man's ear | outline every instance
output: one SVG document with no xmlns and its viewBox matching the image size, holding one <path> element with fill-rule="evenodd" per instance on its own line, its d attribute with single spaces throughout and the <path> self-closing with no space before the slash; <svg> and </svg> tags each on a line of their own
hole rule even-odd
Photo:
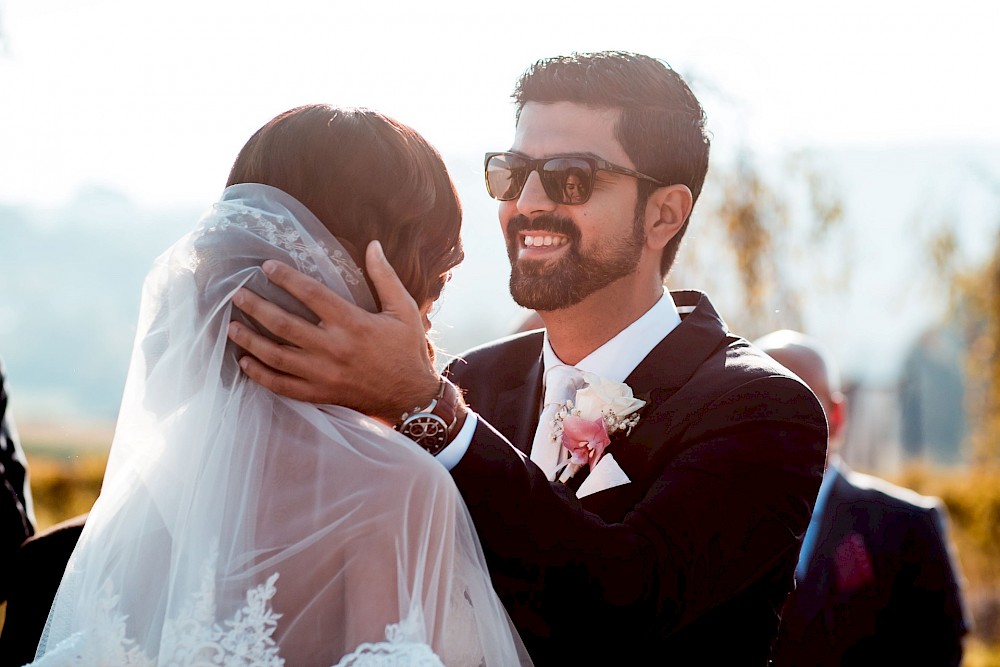
<svg viewBox="0 0 1000 667">
<path fill-rule="evenodd" d="M 645 215 L 646 244 L 658 250 L 663 248 L 680 230 L 693 209 L 693 197 L 689 188 L 681 184 L 676 184 L 659 188 L 653 191 L 648 198 Z"/>
<path fill-rule="evenodd" d="M 827 416 L 829 431 L 829 439 L 834 446 L 838 444 L 846 425 L 846 397 L 839 392 L 834 392 L 831 398 Z"/>
</svg>

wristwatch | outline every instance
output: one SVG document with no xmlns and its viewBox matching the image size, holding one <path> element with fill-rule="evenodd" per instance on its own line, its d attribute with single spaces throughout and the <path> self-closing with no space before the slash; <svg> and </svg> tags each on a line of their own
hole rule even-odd
<svg viewBox="0 0 1000 667">
<path fill-rule="evenodd" d="M 425 408 L 416 407 L 413 411 L 403 414 L 395 430 L 411 439 L 431 454 L 436 455 L 447 445 L 456 434 L 454 428 L 458 420 L 458 412 L 459 394 L 457 388 L 448 380 L 440 377 L 438 393 Z"/>
</svg>

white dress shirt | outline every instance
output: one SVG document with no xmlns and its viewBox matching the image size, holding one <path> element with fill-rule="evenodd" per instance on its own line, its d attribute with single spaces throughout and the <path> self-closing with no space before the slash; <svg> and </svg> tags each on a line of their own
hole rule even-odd
<svg viewBox="0 0 1000 667">
<path fill-rule="evenodd" d="M 666 289 L 660 299 L 645 313 L 614 337 L 592 352 L 574 366 L 580 369 L 620 383 L 624 381 L 661 340 L 681 323 L 680 313 Z M 452 442 L 437 455 L 437 459 L 450 470 L 461 461 L 471 442 L 479 417 L 470 410 L 463 427 Z M 563 363 L 552 349 L 546 332 L 543 344 L 544 371 L 553 365 Z M 685 308 L 688 313 L 692 308 Z"/>
</svg>

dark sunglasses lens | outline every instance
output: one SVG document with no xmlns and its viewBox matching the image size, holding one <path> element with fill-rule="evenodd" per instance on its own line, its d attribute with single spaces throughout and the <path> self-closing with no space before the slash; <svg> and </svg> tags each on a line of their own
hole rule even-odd
<svg viewBox="0 0 1000 667">
<path fill-rule="evenodd" d="M 486 165 L 486 178 L 487 188 L 491 196 L 500 201 L 508 201 L 516 198 L 520 193 L 526 179 L 526 170 L 525 161 L 516 156 L 506 155 L 499 155 L 490 157 Z"/>
<path fill-rule="evenodd" d="M 554 201 L 564 204 L 583 204 L 589 199 L 592 184 L 593 172 L 591 165 L 587 161 L 577 158 L 555 158 L 545 162 L 540 172 L 543 186 L 548 196 Z"/>
</svg>

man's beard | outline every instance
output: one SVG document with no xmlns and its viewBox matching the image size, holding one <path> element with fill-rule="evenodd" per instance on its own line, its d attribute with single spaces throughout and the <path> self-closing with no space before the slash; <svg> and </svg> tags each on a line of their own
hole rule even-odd
<svg viewBox="0 0 1000 667">
<path fill-rule="evenodd" d="M 622 237 L 608 237 L 602 245 L 585 254 L 581 247 L 581 232 L 570 219 L 546 215 L 531 220 L 519 214 L 511 220 L 507 227 L 508 256 L 511 262 L 510 291 L 515 302 L 524 307 L 542 311 L 551 311 L 573 306 L 588 296 L 635 271 L 642 253 L 645 237 L 641 218 L 637 216 L 629 235 Z M 557 260 L 518 260 L 521 231 L 552 231 L 568 237 L 566 251 Z"/>
</svg>

